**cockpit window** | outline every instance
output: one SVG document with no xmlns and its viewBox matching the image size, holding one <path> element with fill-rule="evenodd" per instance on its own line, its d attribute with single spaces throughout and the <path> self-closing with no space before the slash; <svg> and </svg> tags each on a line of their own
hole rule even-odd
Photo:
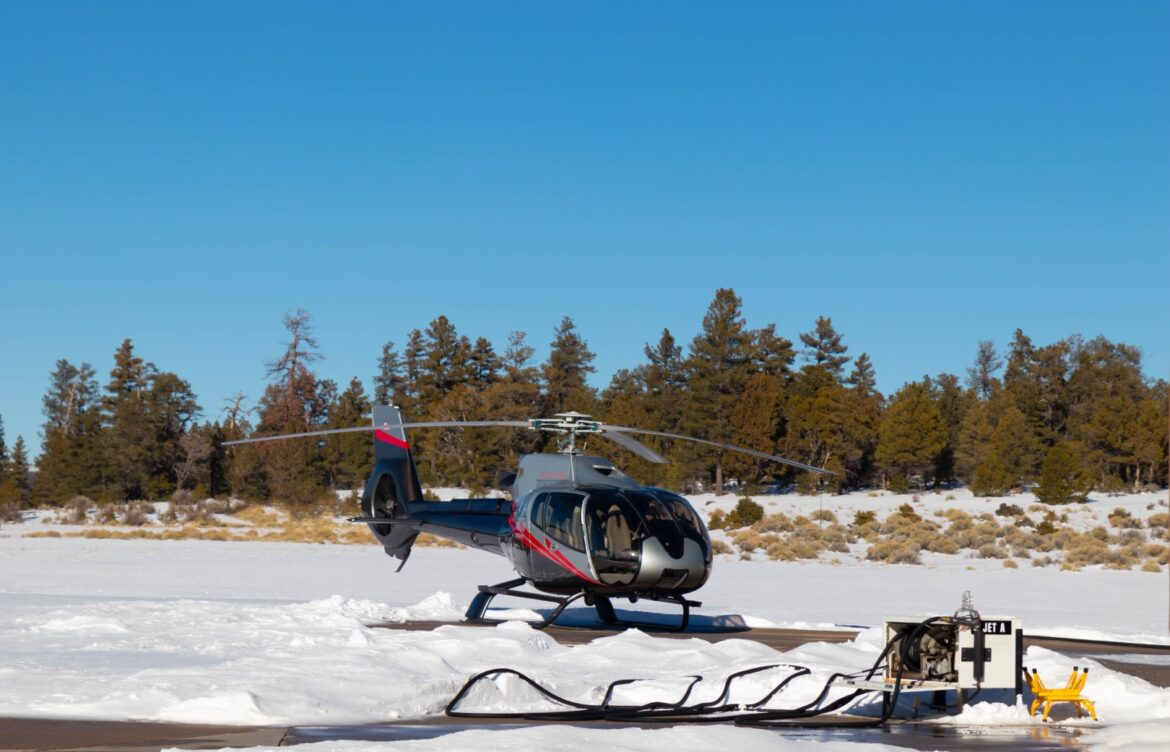
<svg viewBox="0 0 1170 752">
<path fill-rule="evenodd" d="M 542 495 L 537 502 L 537 507 L 534 511 L 535 523 L 552 538 L 564 545 L 581 552 L 585 550 L 581 519 L 581 508 L 584 498 L 580 495 L 572 493 L 555 492 Z"/>
<path fill-rule="evenodd" d="M 682 555 L 684 536 L 667 505 L 661 500 L 651 494 L 638 491 L 625 491 L 624 493 L 643 518 L 651 535 L 659 540 L 669 555 L 676 558 Z"/>
<path fill-rule="evenodd" d="M 702 539 L 708 539 L 705 528 L 701 523 L 693 509 L 684 498 L 663 490 L 655 490 L 655 495 L 670 507 L 674 517 L 688 537 L 696 537 Z"/>
</svg>

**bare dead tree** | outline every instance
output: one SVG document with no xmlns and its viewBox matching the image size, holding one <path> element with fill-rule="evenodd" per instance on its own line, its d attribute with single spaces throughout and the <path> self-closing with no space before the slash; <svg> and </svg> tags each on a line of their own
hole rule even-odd
<svg viewBox="0 0 1170 752">
<path fill-rule="evenodd" d="M 209 438 L 201 433 L 189 431 L 181 436 L 179 444 L 185 455 L 182 460 L 173 466 L 176 479 L 176 490 L 181 490 L 187 480 L 196 468 L 207 462 L 212 450 L 212 444 Z"/>
</svg>

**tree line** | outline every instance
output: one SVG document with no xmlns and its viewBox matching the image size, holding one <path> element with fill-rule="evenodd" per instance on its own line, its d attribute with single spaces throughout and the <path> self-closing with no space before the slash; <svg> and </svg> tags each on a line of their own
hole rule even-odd
<svg viewBox="0 0 1170 752">
<path fill-rule="evenodd" d="M 555 328 L 547 359 L 537 363 L 525 333 L 513 331 L 502 351 L 482 336 L 472 340 L 443 315 L 409 334 L 404 343 L 386 342 L 377 359 L 371 394 L 356 375 L 344 388 L 313 370 L 322 355 L 307 311 L 286 315 L 283 351 L 267 363 L 268 387 L 252 405 L 241 392 L 211 419 L 206 416 L 188 382 L 138 356 L 129 338 L 117 349 L 107 383 L 100 386 L 93 366 L 58 360 L 43 400 L 43 447 L 31 485 L 23 439 L 7 451 L 0 422 L 0 502 L 59 504 L 78 493 L 101 500 L 154 499 L 180 492 L 310 504 L 339 489 L 360 489 L 372 459 L 369 435 L 357 434 L 226 448 L 223 442 L 238 438 L 363 425 L 375 402 L 399 404 L 409 420 L 515 420 L 577 409 L 612 423 L 704 438 L 777 454 L 834 471 L 833 476 L 816 476 L 743 455 L 653 436 L 646 441 L 672 461 L 657 466 L 623 452 L 619 463 L 638 480 L 684 491 L 723 490 L 725 484 L 791 483 L 806 491 L 879 487 L 898 490 L 964 482 L 980 495 L 1000 495 L 1030 487 L 1052 502 L 1080 499 L 1091 490 L 1134 490 L 1167 483 L 1167 383 L 1144 376 L 1137 347 L 1075 335 L 1051 344 L 1034 344 L 1020 329 L 1002 354 L 990 341 L 979 342 L 967 373 L 926 376 L 887 396 L 877 391 L 874 365 L 864 351 L 854 357 L 827 316 L 790 341 L 772 324 L 750 327 L 734 290 L 719 289 L 697 332 L 684 347 L 667 328 L 644 347 L 644 362 L 617 371 L 603 390 L 589 386 L 595 355 L 569 316 Z M 417 461 L 428 484 L 486 489 L 525 452 L 547 449 L 548 436 L 501 428 L 419 430 L 411 433 Z M 620 449 L 593 445 L 588 450 L 612 455 Z"/>
</svg>

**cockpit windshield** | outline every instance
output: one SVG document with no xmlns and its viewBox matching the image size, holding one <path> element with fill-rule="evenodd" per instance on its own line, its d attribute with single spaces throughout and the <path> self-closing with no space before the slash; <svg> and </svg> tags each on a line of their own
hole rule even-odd
<svg viewBox="0 0 1170 752">
<path fill-rule="evenodd" d="M 641 515 L 647 526 L 649 534 L 659 540 L 669 555 L 676 558 L 682 555 L 684 537 L 667 504 L 663 501 L 651 494 L 639 491 L 626 491 L 625 495 Z"/>
</svg>

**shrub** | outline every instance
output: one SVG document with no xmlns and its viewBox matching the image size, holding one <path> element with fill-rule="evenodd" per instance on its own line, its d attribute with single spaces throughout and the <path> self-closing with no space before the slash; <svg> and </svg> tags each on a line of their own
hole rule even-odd
<svg viewBox="0 0 1170 752">
<path fill-rule="evenodd" d="M 1146 572 L 1161 573 L 1161 568 L 1155 559 L 1147 559 L 1143 564 L 1140 571 Z"/>
<path fill-rule="evenodd" d="M 1054 558 L 1045 556 L 1045 557 L 1032 558 L 1031 565 L 1034 567 L 1044 567 L 1051 566 L 1054 562 Z"/>
<path fill-rule="evenodd" d="M 996 515 L 1003 517 L 1021 517 L 1024 515 L 1024 511 L 1020 506 L 1015 504 L 1001 503 L 996 510 Z"/>
<path fill-rule="evenodd" d="M 735 509 L 726 516 L 726 527 L 731 528 L 748 527 L 764 518 L 764 511 L 763 507 L 748 497 L 743 497 L 738 500 Z"/>
<path fill-rule="evenodd" d="M 780 513 L 766 517 L 754 524 L 752 527 L 761 532 L 769 532 L 773 533 L 786 532 L 790 532 L 796 529 L 794 522 L 784 514 Z"/>
<path fill-rule="evenodd" d="M 962 548 L 955 539 L 946 535 L 939 535 L 932 538 L 926 546 L 927 550 L 935 553 L 948 554 L 957 554 Z"/>
<path fill-rule="evenodd" d="M 898 507 L 897 514 L 898 514 L 911 520 L 917 521 L 921 519 L 916 510 L 908 503 L 904 503 Z"/>
<path fill-rule="evenodd" d="M 1142 521 L 1133 517 L 1125 508 L 1117 507 L 1108 515 L 1108 521 L 1113 527 L 1125 529 L 1139 529 L 1143 527 Z"/>
<path fill-rule="evenodd" d="M 1004 568 L 1013 569 L 1018 569 L 1018 563 L 1011 559 L 1004 559 L 1003 564 Z"/>
<path fill-rule="evenodd" d="M 727 523 L 726 516 L 722 510 L 716 510 L 709 516 L 708 527 L 711 529 L 720 529 L 726 527 Z"/>
<path fill-rule="evenodd" d="M 121 510 L 120 520 L 121 524 L 131 526 L 141 526 L 146 524 L 150 521 L 148 515 L 154 511 L 153 505 L 146 501 L 134 501 L 125 503 Z"/>
<path fill-rule="evenodd" d="M 855 527 L 864 527 L 876 521 L 876 513 L 871 510 L 859 510 L 855 512 L 853 521 L 851 524 Z"/>
<path fill-rule="evenodd" d="M 1167 527 L 1170 526 L 1170 515 L 1164 512 L 1160 512 L 1152 515 L 1148 518 L 1147 523 L 1151 530 L 1160 529 L 1160 535 L 1164 535 Z"/>
<path fill-rule="evenodd" d="M 831 510 L 819 509 L 811 514 L 811 518 L 816 521 L 837 522 L 838 518 Z"/>
<path fill-rule="evenodd" d="M 5 523 L 22 522 L 22 517 L 21 510 L 19 502 L 13 501 L 0 502 L 0 523 Z"/>
<path fill-rule="evenodd" d="M 988 543 L 981 546 L 978 550 L 978 554 L 980 558 L 984 558 L 1007 559 L 1009 555 L 1007 551 L 1001 547 L 993 543 Z"/>
<path fill-rule="evenodd" d="M 93 501 L 87 497 L 82 495 L 78 495 L 71 498 L 66 504 L 64 514 L 58 517 L 58 522 L 62 524 L 75 525 L 85 525 L 88 521 L 88 514 L 94 505 Z"/>
<path fill-rule="evenodd" d="M 893 563 L 918 564 L 920 561 L 918 548 L 911 543 L 903 541 L 883 540 L 871 545 L 865 556 L 869 560 Z"/>
<path fill-rule="evenodd" d="M 715 555 L 726 554 L 732 553 L 732 549 L 727 543 L 722 540 L 716 539 L 711 540 L 712 553 Z"/>
</svg>

